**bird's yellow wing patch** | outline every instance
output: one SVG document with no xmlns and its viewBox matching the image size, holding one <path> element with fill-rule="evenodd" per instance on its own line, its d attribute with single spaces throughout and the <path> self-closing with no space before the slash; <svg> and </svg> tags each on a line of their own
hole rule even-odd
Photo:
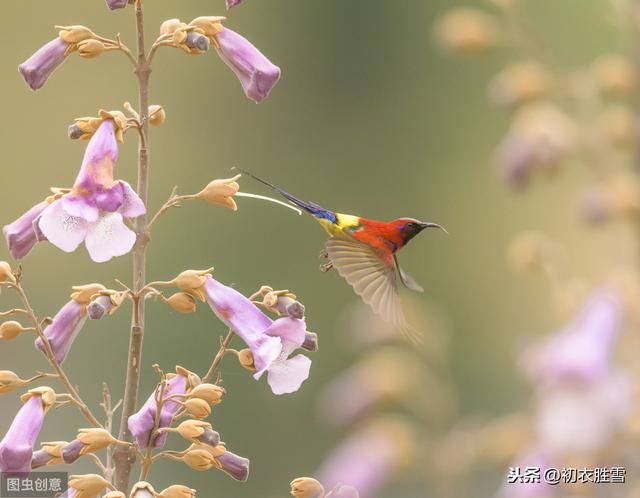
<svg viewBox="0 0 640 498">
<path fill-rule="evenodd" d="M 408 323 L 402 310 L 398 288 L 398 279 L 395 266 L 388 267 L 375 253 L 370 247 L 349 237 L 341 236 L 335 236 L 328 240 L 325 247 L 329 258 L 336 270 L 353 288 L 356 293 L 378 314 L 385 320 L 414 341 L 418 339 L 418 334 Z"/>
</svg>

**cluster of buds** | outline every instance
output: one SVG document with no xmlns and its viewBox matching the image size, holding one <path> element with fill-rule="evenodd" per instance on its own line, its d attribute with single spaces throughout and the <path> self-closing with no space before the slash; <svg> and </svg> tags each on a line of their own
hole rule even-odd
<svg viewBox="0 0 640 498">
<path fill-rule="evenodd" d="M 171 46 L 181 49 L 190 55 L 200 55 L 205 53 L 209 50 L 210 46 L 214 46 L 219 56 L 235 74 L 239 80 L 247 97 L 257 103 L 262 102 L 269 94 L 280 78 L 281 71 L 252 44 L 246 39 L 237 33 L 223 26 L 224 17 L 212 16 L 201 16 L 186 24 L 178 19 L 171 19 L 164 22 L 160 28 L 160 36 L 156 41 L 156 46 Z"/>
</svg>

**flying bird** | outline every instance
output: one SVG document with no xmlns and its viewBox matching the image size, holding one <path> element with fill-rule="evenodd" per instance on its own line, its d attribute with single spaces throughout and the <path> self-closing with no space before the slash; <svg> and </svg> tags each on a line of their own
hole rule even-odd
<svg viewBox="0 0 640 498">
<path fill-rule="evenodd" d="M 325 272 L 333 268 L 351 285 L 356 293 L 379 315 L 386 321 L 414 341 L 419 339 L 419 335 L 409 324 L 402 309 L 399 292 L 399 284 L 418 292 L 423 292 L 423 288 L 398 265 L 397 253 L 417 235 L 427 228 L 436 228 L 447 231 L 438 223 L 424 222 L 411 218 L 401 218 L 388 222 L 372 220 L 357 216 L 339 213 L 326 209 L 315 203 L 303 201 L 271 183 L 239 168 L 241 172 L 276 191 L 294 205 L 305 211 L 314 217 L 330 236 L 321 255 L 330 261 L 320 267 Z"/>
</svg>

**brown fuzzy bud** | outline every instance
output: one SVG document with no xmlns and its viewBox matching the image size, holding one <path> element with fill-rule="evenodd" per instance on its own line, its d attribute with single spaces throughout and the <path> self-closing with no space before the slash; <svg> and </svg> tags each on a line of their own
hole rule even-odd
<svg viewBox="0 0 640 498">
<path fill-rule="evenodd" d="M 111 435 L 107 430 L 100 428 L 87 428 L 78 430 L 77 439 L 86 446 L 82 449 L 81 454 L 93 453 L 105 448 L 119 441 Z"/>
<path fill-rule="evenodd" d="M 88 39 L 82 41 L 78 43 L 78 56 L 88 59 L 92 59 L 97 57 L 101 55 L 106 49 L 105 45 L 101 41 L 94 39 Z"/>
<path fill-rule="evenodd" d="M 13 391 L 17 388 L 27 383 L 27 381 L 21 379 L 18 375 L 11 371 L 7 370 L 0 370 L 0 394 L 4 394 Z"/>
<path fill-rule="evenodd" d="M 130 498 L 135 498 L 139 495 L 140 498 L 149 498 L 157 496 L 155 490 L 151 484 L 145 481 L 139 481 L 131 488 Z"/>
<path fill-rule="evenodd" d="M 202 288 L 206 281 L 206 277 L 213 271 L 213 267 L 206 270 L 186 270 L 179 274 L 172 282 L 180 290 L 188 293 L 204 302 L 205 300 L 205 296 Z"/>
<path fill-rule="evenodd" d="M 256 370 L 254 362 L 253 354 L 250 349 L 244 349 L 238 352 L 238 359 L 242 367 L 250 371 L 255 372 Z"/>
<path fill-rule="evenodd" d="M 13 340 L 17 338 L 23 331 L 28 330 L 23 327 L 19 322 L 15 321 L 8 321 L 0 324 L 0 339 L 9 340 Z"/>
<path fill-rule="evenodd" d="M 325 490 L 321 483 L 315 479 L 307 477 L 301 477 L 294 480 L 290 483 L 291 489 L 291 495 L 297 498 L 323 498 Z"/>
<path fill-rule="evenodd" d="M 84 26 L 80 25 L 75 25 L 64 27 L 59 26 L 55 27 L 59 30 L 59 38 L 64 41 L 70 44 L 76 44 L 82 41 L 90 39 L 95 38 L 96 35 L 88 28 Z"/>
<path fill-rule="evenodd" d="M 233 197 L 239 190 L 239 185 L 237 181 L 241 175 L 237 175 L 227 179 L 218 179 L 211 182 L 200 192 L 196 194 L 198 198 L 204 199 L 210 203 L 224 206 L 235 211 L 237 210 L 237 206 Z"/>
<path fill-rule="evenodd" d="M 194 446 L 185 452 L 179 459 L 189 467 L 194 470 L 199 471 L 205 471 L 214 468 L 219 468 L 220 466 L 216 459 L 210 451 L 199 446 Z"/>
<path fill-rule="evenodd" d="M 190 26 L 198 28 L 208 37 L 213 41 L 215 41 L 215 36 L 222 31 L 222 21 L 225 20 L 225 17 L 213 16 L 203 16 L 195 19 L 190 22 L 189 25 Z"/>
<path fill-rule="evenodd" d="M 55 391 L 51 388 L 46 386 L 42 386 L 30 390 L 23 394 L 19 399 L 24 403 L 36 395 L 40 396 L 45 413 L 52 407 L 56 400 L 56 395 Z"/>
<path fill-rule="evenodd" d="M 162 106 L 154 104 L 149 106 L 148 110 L 149 120 L 149 124 L 153 126 L 157 126 L 163 124 L 166 119 L 166 114 L 164 109 Z"/>
<path fill-rule="evenodd" d="M 181 313 L 192 313 L 196 311 L 196 301 L 192 295 L 185 292 L 180 292 L 174 294 L 164 301 L 175 310 Z"/>
<path fill-rule="evenodd" d="M 507 106 L 513 106 L 529 102 L 544 97 L 549 94 L 552 83 L 550 74 L 545 68 L 536 62 L 528 61 L 524 61 L 509 66 L 496 76 L 492 81 L 489 88 L 489 92 L 491 97 L 497 104 Z"/>
<path fill-rule="evenodd" d="M 0 261 L 0 283 L 8 282 L 14 284 L 16 283 L 15 275 L 14 277 L 11 267 L 8 263 L 4 261 Z"/>
<path fill-rule="evenodd" d="M 111 488 L 113 486 L 101 476 L 96 474 L 88 474 L 84 475 L 78 475 L 70 476 L 69 481 L 69 487 L 77 491 L 74 496 L 76 498 L 93 498 L 107 488 Z"/>
<path fill-rule="evenodd" d="M 173 485 L 166 488 L 156 496 L 160 498 L 195 498 L 197 491 L 186 486 L 180 485 Z"/>
<path fill-rule="evenodd" d="M 211 424 L 201 420 L 195 420 L 191 419 L 183 422 L 175 428 L 169 428 L 161 429 L 162 432 L 175 432 L 185 439 L 195 444 L 203 444 L 214 447 L 220 443 L 220 435 L 215 431 L 213 431 Z"/>
<path fill-rule="evenodd" d="M 211 414 L 211 405 L 206 401 L 202 399 L 198 398 L 192 398 L 184 402 L 184 407 L 190 415 L 198 419 L 203 419 L 207 417 Z"/>
<path fill-rule="evenodd" d="M 177 30 L 182 27 L 186 27 L 186 23 L 181 22 L 179 19 L 175 18 L 174 19 L 170 19 L 163 22 L 160 27 L 160 35 L 166 35 L 173 34 Z"/>
<path fill-rule="evenodd" d="M 224 394 L 226 394 L 226 390 L 223 388 L 214 384 L 207 383 L 203 383 L 195 387 L 189 394 L 191 398 L 199 398 L 211 404 L 219 404 L 221 401 Z"/>
<path fill-rule="evenodd" d="M 92 298 L 96 297 L 103 291 L 107 290 L 103 285 L 95 283 L 79 286 L 75 286 L 71 288 L 75 291 L 69 296 L 78 303 L 87 305 L 91 302 Z"/>
<path fill-rule="evenodd" d="M 466 54 L 475 54 L 483 52 L 495 47 L 498 41 L 498 29 L 495 19 L 478 9 L 466 7 L 459 7 L 446 12 L 437 22 L 435 28 L 435 37 L 444 50 Z"/>
</svg>

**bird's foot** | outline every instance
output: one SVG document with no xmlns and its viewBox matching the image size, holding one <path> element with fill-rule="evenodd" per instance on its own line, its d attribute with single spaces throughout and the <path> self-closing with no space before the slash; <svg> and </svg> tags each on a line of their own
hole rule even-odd
<svg viewBox="0 0 640 498">
<path fill-rule="evenodd" d="M 322 249 L 319 254 L 319 258 L 321 259 L 325 259 L 328 258 L 328 253 L 326 249 Z"/>
<path fill-rule="evenodd" d="M 326 272 L 332 269 L 333 267 L 333 263 L 331 262 L 330 262 L 320 265 L 320 271 L 325 272 Z"/>
</svg>

